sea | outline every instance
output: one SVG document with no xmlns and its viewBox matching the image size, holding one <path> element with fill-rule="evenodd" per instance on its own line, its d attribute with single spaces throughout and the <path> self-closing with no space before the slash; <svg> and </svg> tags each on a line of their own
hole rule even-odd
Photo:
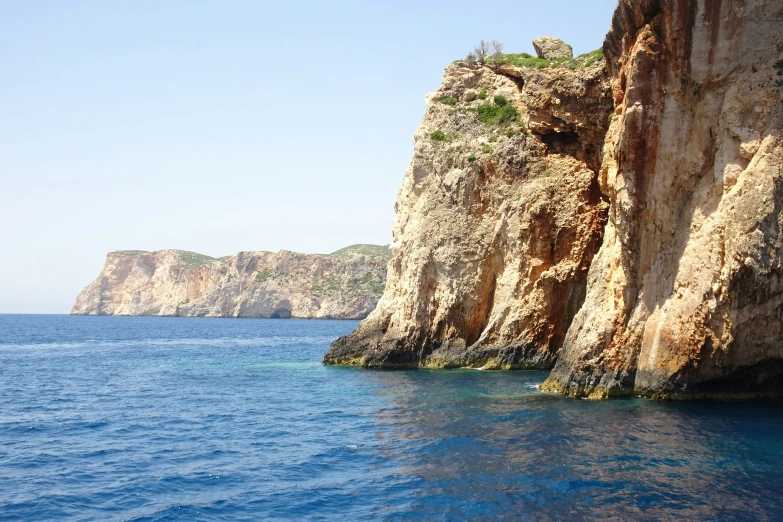
<svg viewBox="0 0 783 522">
<path fill-rule="evenodd" d="M 323 366 L 320 362 L 331 341 L 354 330 L 357 321 L 0 315 L 0 520 L 131 520 L 135 521 L 264 520 L 783 520 L 783 406 L 769 403 L 663 402 L 641 399 L 602 401 L 576 400 L 538 391 L 547 373 L 462 370 L 373 370 Z"/>
</svg>

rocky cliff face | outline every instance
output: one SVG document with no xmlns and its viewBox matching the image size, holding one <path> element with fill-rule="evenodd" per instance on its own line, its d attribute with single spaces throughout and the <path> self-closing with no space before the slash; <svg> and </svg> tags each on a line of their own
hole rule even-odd
<svg viewBox="0 0 783 522">
<path fill-rule="evenodd" d="M 568 332 L 561 357 L 545 388 L 579 396 L 601 397 L 630 394 L 689 397 L 778 393 L 783 389 L 783 291 L 781 257 L 783 245 L 783 166 L 781 92 L 783 85 L 783 4 L 779 0 L 687 1 L 648 0 L 619 3 L 604 48 L 612 80 L 616 116 L 607 137 L 600 180 L 602 193 L 610 199 L 610 210 L 603 245 L 590 270 L 586 301 Z"/>
<path fill-rule="evenodd" d="M 230 317 L 331 318 L 351 319 L 364 318 L 373 310 L 384 288 L 388 250 L 384 247 L 357 244 L 330 255 L 309 255 L 286 251 L 275 254 L 267 252 L 242 252 L 233 256 L 217 259 L 189 252 L 170 250 L 154 252 L 123 251 L 108 254 L 103 271 L 78 297 L 71 313 L 78 315 L 136 315 Z"/>
<path fill-rule="evenodd" d="M 783 4 L 778 0 L 641 0 L 619 3 L 603 48 L 607 60 L 588 67 L 529 68 L 451 65 L 438 92 L 429 96 L 427 113 L 415 137 L 415 153 L 399 194 L 387 290 L 376 309 L 351 336 L 335 341 L 324 362 L 371 366 L 416 365 L 532 368 L 556 365 L 544 389 L 597 398 L 634 394 L 669 397 L 782 395 L 783 389 L 783 112 L 780 105 L 783 88 Z M 483 125 L 477 92 L 503 93 L 517 109 L 524 126 L 517 136 Z"/>
<path fill-rule="evenodd" d="M 427 96 L 427 112 L 414 137 L 414 155 L 399 192 L 387 290 L 373 314 L 351 335 L 335 342 L 325 358 L 326 363 L 348 363 L 369 366 L 463 366 L 497 368 L 551 368 L 572 319 L 584 299 L 587 270 L 599 246 L 607 211 L 597 183 L 601 147 L 613 108 L 609 82 L 602 61 L 587 66 L 585 57 L 563 67 L 548 68 L 454 64 L 446 70 L 440 90 Z"/>
</svg>

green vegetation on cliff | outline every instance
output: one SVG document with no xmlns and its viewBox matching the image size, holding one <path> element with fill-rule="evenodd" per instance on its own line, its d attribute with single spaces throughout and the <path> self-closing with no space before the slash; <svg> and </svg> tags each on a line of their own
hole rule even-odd
<svg viewBox="0 0 783 522">
<path fill-rule="evenodd" d="M 344 248 L 329 254 L 330 257 L 343 258 L 358 254 L 370 257 L 386 257 L 390 255 L 389 245 L 356 244 Z"/>
<path fill-rule="evenodd" d="M 341 249 L 330 254 L 326 254 L 330 257 L 345 258 L 354 255 L 364 255 L 370 257 L 388 257 L 390 254 L 389 245 L 356 244 Z M 199 266 L 219 261 L 224 261 L 234 256 L 224 256 L 217 258 L 191 251 L 177 250 L 171 250 L 177 254 L 179 262 L 174 268 L 179 268 Z M 121 250 L 108 253 L 129 256 L 135 256 L 152 253 L 148 251 L 138 250 Z M 265 280 L 268 279 L 270 274 L 260 276 Z M 260 252 L 272 254 L 272 252 L 266 251 L 260 251 Z"/>
<path fill-rule="evenodd" d="M 551 62 L 549 60 L 538 58 L 527 53 L 508 53 L 510 54 L 505 54 L 500 58 L 498 62 L 500 65 L 507 64 L 519 67 L 535 67 L 542 68 L 549 67 Z"/>
<path fill-rule="evenodd" d="M 558 58 L 551 60 L 536 57 L 526 53 L 519 53 L 505 54 L 499 59 L 498 64 L 501 65 L 506 64 L 518 67 L 534 67 L 538 68 L 565 67 L 572 69 L 580 67 L 590 67 L 595 63 L 604 59 L 603 47 L 573 58 Z"/>
<path fill-rule="evenodd" d="M 485 102 L 478 106 L 477 113 L 478 120 L 488 125 L 500 125 L 516 121 L 518 117 L 518 111 L 514 106 L 508 103 L 507 99 L 503 96 L 498 95 L 494 97 L 493 102 Z"/>
<path fill-rule="evenodd" d="M 221 261 L 229 258 L 232 256 L 225 256 L 220 258 L 216 258 L 198 253 L 189 251 L 179 250 L 171 250 L 177 254 L 179 262 L 174 268 L 182 268 L 203 265 L 217 261 Z M 110 252 L 110 254 L 114 254 L 128 256 L 137 256 L 150 253 L 149 251 L 137 250 L 120 250 L 118 251 Z"/>
<path fill-rule="evenodd" d="M 441 130 L 436 130 L 430 134 L 431 140 L 436 141 L 442 141 L 450 143 L 457 137 L 455 133 L 445 133 Z"/>
<path fill-rule="evenodd" d="M 347 286 L 336 277 L 332 276 L 325 276 L 318 282 L 309 289 L 315 293 L 342 292 L 357 294 L 369 292 L 380 298 L 385 288 L 385 279 L 382 273 L 375 271 L 368 271 L 363 274 L 361 278 L 351 280 L 347 282 Z"/>
<path fill-rule="evenodd" d="M 149 253 L 148 251 L 138 250 L 120 250 L 118 251 L 110 252 L 110 254 L 114 254 L 131 256 L 135 256 L 147 253 Z"/>
<path fill-rule="evenodd" d="M 496 67 L 507 65 L 518 67 L 552 68 L 563 67 L 574 69 L 581 67 L 589 67 L 599 61 L 604 60 L 603 47 L 590 52 L 585 53 L 573 58 L 569 58 L 563 57 L 550 60 L 539 58 L 528 53 L 516 53 L 502 54 L 487 64 Z M 472 65 L 469 60 L 458 60 L 455 62 L 463 62 Z M 486 97 L 485 90 L 481 92 Z M 485 98 L 479 96 L 480 100 Z"/>
<path fill-rule="evenodd" d="M 179 259 L 179 263 L 174 268 L 182 268 L 202 265 L 218 261 L 219 259 L 194 252 L 179 250 L 175 250 Z"/>
<path fill-rule="evenodd" d="M 575 60 L 584 59 L 584 66 L 587 67 L 591 66 L 594 63 L 605 59 L 604 57 L 603 48 L 600 48 L 591 52 L 583 54 L 577 57 Z"/>
<path fill-rule="evenodd" d="M 385 288 L 385 280 L 382 275 L 376 272 L 366 272 L 359 281 L 355 282 L 352 286 L 352 290 L 356 292 L 370 291 L 379 297 L 382 295 Z"/>
<path fill-rule="evenodd" d="M 312 292 L 337 292 L 341 291 L 342 287 L 340 280 L 336 276 L 327 275 L 322 277 L 320 281 L 312 286 L 311 289 Z"/>
<path fill-rule="evenodd" d="M 274 270 L 270 268 L 266 268 L 262 271 L 256 273 L 254 280 L 257 283 L 263 283 L 269 280 L 274 278 L 275 274 Z"/>
</svg>

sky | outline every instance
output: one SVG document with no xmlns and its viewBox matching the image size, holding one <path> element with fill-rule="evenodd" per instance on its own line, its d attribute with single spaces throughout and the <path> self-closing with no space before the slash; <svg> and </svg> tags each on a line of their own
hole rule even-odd
<svg viewBox="0 0 783 522">
<path fill-rule="evenodd" d="M 616 0 L 499 1 L 488 3 L 460 1 L 198 1 L 190 0 L 0 1 L 0 313 L 68 313 L 79 291 L 100 273 L 107 252 L 126 249 L 154 250 L 174 248 L 221 256 L 249 250 L 291 250 L 309 253 L 328 253 L 354 243 L 390 244 L 396 194 L 412 153 L 412 135 L 424 115 L 424 95 L 438 88 L 444 67 L 468 53 L 480 39 L 503 41 L 507 52 L 533 52 L 531 39 L 545 35 L 561 37 L 579 54 L 601 47 Z"/>
</svg>

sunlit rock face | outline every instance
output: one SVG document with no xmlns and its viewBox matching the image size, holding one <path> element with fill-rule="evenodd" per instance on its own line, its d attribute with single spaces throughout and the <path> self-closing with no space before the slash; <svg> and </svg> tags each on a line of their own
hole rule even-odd
<svg viewBox="0 0 783 522">
<path fill-rule="evenodd" d="M 781 265 L 783 242 L 783 114 L 781 102 L 783 89 L 783 3 L 778 0 L 717 1 L 647 0 L 619 3 L 604 48 L 611 77 L 616 113 L 607 136 L 600 176 L 601 192 L 609 199 L 609 217 L 601 249 L 591 265 L 586 300 L 568 332 L 560 358 L 544 388 L 579 396 L 602 397 L 631 394 L 676 397 L 780 395 L 783 388 L 783 269 Z"/>
<path fill-rule="evenodd" d="M 603 49 L 607 61 L 584 68 L 530 68 L 451 65 L 439 90 L 427 97 L 428 111 L 414 138 L 414 156 L 399 193 L 388 285 L 378 307 L 353 334 L 334 342 L 324 362 L 382 366 L 467 366 L 491 368 L 545 368 L 557 363 L 543 389 L 596 398 L 638 394 L 660 397 L 757 397 L 783 394 L 783 233 L 783 103 L 783 4 L 778 0 L 711 1 L 707 0 L 643 0 L 618 3 Z M 517 134 L 501 132 L 476 120 L 494 94 L 503 95 L 518 111 L 523 124 Z"/>
<path fill-rule="evenodd" d="M 329 255 L 308 255 L 288 251 L 272 252 L 244 252 L 224 258 L 216 259 L 189 252 L 170 250 L 154 252 L 115 252 L 108 254 L 103 271 L 78 297 L 71 313 L 78 315 L 135 315 L 221 317 L 318 318 L 358 319 L 366 317 L 374 308 L 384 288 L 388 255 L 386 247 L 360 245 Z"/>
<path fill-rule="evenodd" d="M 609 82 L 603 61 L 587 65 L 583 59 L 572 65 L 547 68 L 454 64 L 446 69 L 440 88 L 426 97 L 426 114 L 414 137 L 414 154 L 399 191 L 386 290 L 376 310 L 351 335 L 334 342 L 324 362 L 375 367 L 410 366 L 510 368 L 552 368 L 569 325 L 584 300 L 588 267 L 600 244 L 608 208 L 599 191 L 598 177 L 602 146 L 613 107 Z M 502 111 L 509 117 L 486 118 L 492 111 Z"/>
</svg>

